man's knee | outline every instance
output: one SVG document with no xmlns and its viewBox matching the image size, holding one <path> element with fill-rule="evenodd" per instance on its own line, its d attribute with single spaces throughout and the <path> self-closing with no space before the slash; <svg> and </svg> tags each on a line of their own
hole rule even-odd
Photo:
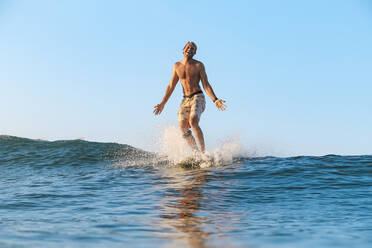
<svg viewBox="0 0 372 248">
<path fill-rule="evenodd" d="M 199 118 L 196 116 L 192 116 L 189 123 L 192 128 L 196 128 L 199 127 Z"/>
</svg>

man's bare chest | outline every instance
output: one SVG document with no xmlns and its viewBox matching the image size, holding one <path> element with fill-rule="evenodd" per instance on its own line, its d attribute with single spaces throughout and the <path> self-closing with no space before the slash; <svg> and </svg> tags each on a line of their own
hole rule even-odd
<svg viewBox="0 0 372 248">
<path fill-rule="evenodd" d="M 198 66 L 192 65 L 180 65 L 176 70 L 177 74 L 180 79 L 194 78 L 199 76 L 199 68 L 196 67 Z"/>
</svg>

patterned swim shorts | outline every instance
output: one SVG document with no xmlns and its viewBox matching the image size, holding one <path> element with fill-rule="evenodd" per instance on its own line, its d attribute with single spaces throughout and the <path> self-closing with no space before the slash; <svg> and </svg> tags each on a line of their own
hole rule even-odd
<svg viewBox="0 0 372 248">
<path fill-rule="evenodd" d="M 178 119 L 179 121 L 186 120 L 184 119 L 189 120 L 190 116 L 197 116 L 199 120 L 202 113 L 205 109 L 205 97 L 203 93 L 199 93 L 195 95 L 189 98 L 190 97 L 184 97 L 181 103 L 178 113 Z"/>
</svg>

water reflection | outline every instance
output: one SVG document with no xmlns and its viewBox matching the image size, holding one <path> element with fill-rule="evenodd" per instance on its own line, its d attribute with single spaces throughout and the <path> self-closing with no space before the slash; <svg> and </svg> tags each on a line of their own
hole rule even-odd
<svg viewBox="0 0 372 248">
<path fill-rule="evenodd" d="M 176 170 L 167 170 L 167 183 L 166 198 L 161 210 L 162 226 L 173 231 L 174 235 L 170 237 L 176 241 L 182 241 L 192 247 L 198 247 L 202 248 L 207 247 L 206 242 L 207 238 L 211 233 L 207 232 L 203 229 L 203 224 L 211 221 L 205 216 L 201 216 L 200 212 L 201 202 L 203 198 L 202 186 L 207 182 L 206 171 L 200 170 L 194 170 L 190 171 L 178 169 Z"/>
</svg>

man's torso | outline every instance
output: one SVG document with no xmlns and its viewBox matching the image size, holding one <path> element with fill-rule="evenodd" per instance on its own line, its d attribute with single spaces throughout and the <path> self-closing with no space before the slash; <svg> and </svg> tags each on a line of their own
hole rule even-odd
<svg viewBox="0 0 372 248">
<path fill-rule="evenodd" d="M 176 73 L 180 80 L 183 87 L 184 95 L 189 95 L 193 93 L 201 90 L 199 83 L 201 78 L 200 76 L 201 64 L 199 61 L 192 59 L 192 60 L 183 65 L 180 61 L 175 64 Z"/>
</svg>

